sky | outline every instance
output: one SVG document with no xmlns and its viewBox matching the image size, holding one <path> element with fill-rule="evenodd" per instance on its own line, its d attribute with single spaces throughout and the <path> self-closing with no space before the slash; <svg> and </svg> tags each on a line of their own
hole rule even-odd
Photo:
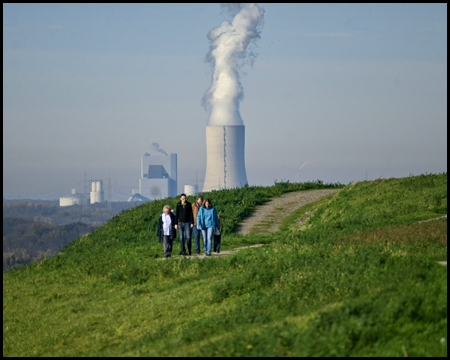
<svg viewBox="0 0 450 360">
<path fill-rule="evenodd" d="M 70 194 L 73 187 L 83 192 L 84 176 L 112 183 L 112 200 L 126 200 L 138 186 L 141 156 L 150 151 L 154 141 L 168 153 L 178 153 L 178 192 L 182 192 L 185 184 L 203 183 L 206 166 L 206 126 L 208 115 L 200 101 L 211 84 L 213 69 L 206 59 L 210 44 L 207 33 L 233 17 L 218 4 L 3 4 L 3 197 L 9 199 L 27 198 L 49 200 Z M 246 129 L 245 161 L 249 185 L 273 185 L 275 181 L 315 181 L 347 183 L 372 179 L 447 172 L 447 4 L 263 4 L 264 22 L 259 39 L 254 39 L 251 47 L 256 56 L 253 63 L 242 67 L 239 74 L 245 98 L 240 102 L 240 113 Z"/>
</svg>

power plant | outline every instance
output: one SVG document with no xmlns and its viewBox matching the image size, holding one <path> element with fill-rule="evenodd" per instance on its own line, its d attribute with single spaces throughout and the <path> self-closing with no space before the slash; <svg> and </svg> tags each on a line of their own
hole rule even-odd
<svg viewBox="0 0 450 360">
<path fill-rule="evenodd" d="M 154 200 L 169 197 L 175 197 L 177 194 L 177 154 L 163 155 L 165 154 L 151 155 L 147 153 L 143 156 L 141 156 L 141 176 L 139 180 L 139 194 L 150 200 Z"/>
<path fill-rule="evenodd" d="M 214 190 L 241 187 L 247 184 L 247 178 L 245 166 L 245 125 L 229 125 L 227 126 L 206 126 L 206 143 L 207 159 L 205 180 L 203 188 L 203 192 Z"/>
<path fill-rule="evenodd" d="M 143 202 L 177 196 L 177 154 L 171 154 L 169 155 L 159 148 L 158 144 L 154 143 L 153 147 L 156 153 L 151 155 L 147 153 L 141 157 L 141 175 L 139 181 L 139 191 L 132 190 L 132 196 L 128 198 L 128 202 Z M 82 205 L 87 207 L 87 204 L 103 203 L 105 201 L 104 197 L 103 180 L 97 180 L 89 179 L 89 183 L 90 193 L 88 193 L 87 180 L 85 174 L 85 189 L 84 194 L 77 193 L 76 189 L 72 189 L 72 194 L 60 198 L 60 206 Z M 109 180 L 108 185 L 108 205 L 111 201 L 111 185 Z"/>
<path fill-rule="evenodd" d="M 206 129 L 206 171 L 202 192 L 215 190 L 243 187 L 248 183 L 245 162 L 245 127 L 239 111 L 239 105 L 244 95 L 243 88 L 241 84 L 239 71 L 247 62 L 252 63 L 255 57 L 253 50 L 247 51 L 248 46 L 259 38 L 264 18 L 264 10 L 254 3 L 226 5 L 234 17 L 232 21 L 223 21 L 220 26 L 209 31 L 207 37 L 210 41 L 210 50 L 206 58 L 213 66 L 212 83 L 203 96 L 202 103 L 205 109 L 209 114 Z M 150 201 L 177 196 L 177 154 L 168 154 L 160 148 L 158 143 L 152 143 L 154 153 L 141 156 L 141 169 L 138 192 L 134 190 L 128 201 Z M 91 182 L 90 204 L 104 201 L 102 180 Z M 198 194 L 198 178 L 195 185 L 185 185 L 185 193 L 189 195 Z M 61 201 L 62 204 L 76 203 L 79 199 L 73 195 Z M 111 187 L 108 182 L 108 204 L 111 200 Z M 85 193 L 87 193 L 86 178 L 85 174 Z M 87 203 L 85 198 L 83 204 Z"/>
</svg>

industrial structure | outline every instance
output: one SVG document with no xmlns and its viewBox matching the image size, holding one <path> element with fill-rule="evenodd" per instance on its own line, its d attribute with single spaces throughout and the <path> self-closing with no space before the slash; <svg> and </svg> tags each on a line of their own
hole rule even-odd
<svg viewBox="0 0 450 360">
<path fill-rule="evenodd" d="M 245 166 L 245 125 L 226 125 L 224 126 L 206 126 L 206 147 L 207 159 L 205 181 L 204 180 L 203 193 L 208 191 L 241 187 L 247 184 L 247 178 Z"/>
<path fill-rule="evenodd" d="M 62 207 L 66 206 L 79 205 L 83 205 L 84 199 L 84 198 L 83 194 L 77 193 L 77 189 L 72 189 L 71 191 L 71 195 L 60 197 L 60 206 Z"/>
<path fill-rule="evenodd" d="M 188 196 L 192 195 L 196 195 L 198 192 L 198 186 L 196 185 L 185 185 L 184 188 L 184 193 Z"/>
<path fill-rule="evenodd" d="M 132 196 L 128 198 L 127 202 L 145 202 L 149 201 L 149 199 L 136 192 L 134 191 L 136 190 L 132 190 Z"/>
<path fill-rule="evenodd" d="M 91 180 L 90 205 L 91 204 L 104 202 L 104 197 L 103 184 L 102 180 Z"/>
<path fill-rule="evenodd" d="M 153 200 L 169 197 L 175 197 L 177 194 L 177 154 L 163 155 L 165 154 L 151 155 L 147 153 L 141 157 L 141 175 L 139 181 L 139 194 L 144 197 Z"/>
</svg>

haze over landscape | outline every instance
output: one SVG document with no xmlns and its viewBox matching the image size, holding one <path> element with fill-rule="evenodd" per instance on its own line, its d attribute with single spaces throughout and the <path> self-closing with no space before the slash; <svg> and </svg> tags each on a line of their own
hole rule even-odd
<svg viewBox="0 0 450 360">
<path fill-rule="evenodd" d="M 84 175 L 107 182 L 109 173 L 114 187 L 112 200 L 125 200 L 138 185 L 141 155 L 152 150 L 152 143 L 157 143 L 166 153 L 178 153 L 178 190 L 205 177 L 205 128 L 209 115 L 202 106 L 202 97 L 211 85 L 212 67 L 205 60 L 209 49 L 208 33 L 233 16 L 215 4 L 3 4 L 3 198 L 54 199 L 69 194 L 72 187 L 82 191 Z M 240 103 L 240 114 L 246 129 L 246 167 L 249 185 L 271 185 L 276 180 L 297 181 L 297 169 L 309 159 L 299 174 L 299 181 L 316 180 L 345 183 L 381 177 L 398 177 L 447 171 L 447 4 L 264 4 L 264 23 L 260 39 L 250 47 L 256 61 L 240 68 L 240 80 L 245 96 Z"/>
</svg>

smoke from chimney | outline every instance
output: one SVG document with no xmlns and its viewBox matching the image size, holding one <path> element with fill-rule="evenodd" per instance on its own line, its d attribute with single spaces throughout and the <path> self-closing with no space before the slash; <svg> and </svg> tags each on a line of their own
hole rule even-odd
<svg viewBox="0 0 450 360">
<path fill-rule="evenodd" d="M 152 143 L 152 148 L 156 151 L 165 155 L 168 155 L 164 150 L 159 148 L 159 144 L 155 142 Z"/>
<path fill-rule="evenodd" d="M 209 52 L 206 60 L 214 65 L 212 84 L 203 96 L 202 104 L 209 113 L 208 125 L 244 125 L 239 110 L 239 104 L 243 97 L 243 88 L 239 80 L 239 68 L 249 60 L 251 64 L 255 55 L 252 53 L 248 54 L 247 49 L 252 40 L 259 38 L 264 14 L 264 10 L 254 3 L 248 4 L 227 4 L 221 5 L 234 15 L 232 22 L 224 21 L 221 26 L 211 30 L 207 36 L 211 43 Z"/>
</svg>

